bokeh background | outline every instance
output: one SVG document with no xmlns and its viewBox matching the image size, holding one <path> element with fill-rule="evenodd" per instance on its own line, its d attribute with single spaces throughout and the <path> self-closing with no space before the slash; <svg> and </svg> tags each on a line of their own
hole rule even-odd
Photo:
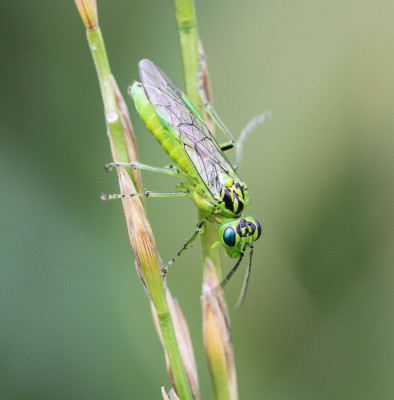
<svg viewBox="0 0 394 400">
<path fill-rule="evenodd" d="M 208 59 L 216 109 L 235 135 L 251 117 L 269 107 L 274 117 L 255 132 L 246 145 L 240 174 L 249 186 L 253 202 L 249 209 L 263 224 L 263 237 L 257 244 L 248 298 L 242 310 L 234 309 L 245 267 L 233 278 L 226 290 L 231 308 L 232 330 L 241 399 L 312 400 L 394 399 L 394 387 L 393 154 L 394 136 L 394 3 L 388 0 L 302 1 L 196 1 L 200 32 Z M 110 160 L 99 87 L 82 24 L 73 1 L 0 1 L 1 88 L 0 97 L 1 166 L 0 389 L 0 399 L 159 399 L 161 385 L 170 386 L 159 341 L 153 326 L 148 302 L 136 274 L 120 203 L 99 201 L 100 192 L 118 192 L 115 174 L 106 174 L 102 166 Z M 114 75 L 126 97 L 128 85 L 138 78 L 138 60 L 150 57 L 182 86 L 183 75 L 172 1 L 99 1 L 99 17 Z M 169 285 L 181 303 L 191 330 L 198 363 L 202 399 L 213 399 L 202 343 L 200 299 L 201 281 L 200 248 L 197 244 L 175 264 L 168 277 Z M 147 208 L 163 260 L 170 259 L 193 230 L 197 220 L 195 207 L 189 199 L 150 199 Z M 137 136 L 141 162 L 161 166 L 169 163 L 167 156 L 139 120 L 131 101 L 127 99 Z M 144 186 L 152 190 L 173 190 L 174 179 L 144 172 Z M 230 269 L 233 260 L 226 259 L 223 266 Z"/>
</svg>

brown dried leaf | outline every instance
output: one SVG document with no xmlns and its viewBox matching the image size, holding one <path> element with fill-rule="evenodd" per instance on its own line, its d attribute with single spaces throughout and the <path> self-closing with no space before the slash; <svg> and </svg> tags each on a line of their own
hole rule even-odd
<svg viewBox="0 0 394 400">
<path fill-rule="evenodd" d="M 146 290 L 147 290 L 146 279 L 157 279 L 159 274 L 161 278 L 160 266 L 162 263 L 157 251 L 154 237 L 141 202 L 137 197 L 128 197 L 122 199 L 126 220 L 130 242 L 135 256 L 137 271 Z M 118 168 L 118 175 L 121 192 L 122 194 L 129 193 L 135 193 L 136 190 L 129 176 L 124 168 Z"/>
<path fill-rule="evenodd" d="M 172 388 L 169 393 L 169 396 L 170 400 L 180 400 L 174 389 Z"/>
<path fill-rule="evenodd" d="M 179 398 L 176 393 L 174 389 L 172 388 L 169 393 L 167 396 L 167 394 L 164 387 L 162 387 L 161 390 L 162 390 L 163 400 L 179 400 Z"/>
<path fill-rule="evenodd" d="M 199 48 L 200 73 L 202 74 L 203 86 L 208 100 L 212 105 L 212 93 L 209 75 L 207 66 L 206 62 L 206 58 L 201 39 L 200 39 L 198 44 Z M 215 131 L 215 124 L 213 119 L 209 113 L 205 113 L 205 118 L 206 124 L 210 132 L 214 135 Z"/>
<path fill-rule="evenodd" d="M 164 386 L 162 387 L 161 388 L 163 399 L 164 400 L 169 400 L 169 398 L 165 390 L 165 387 Z"/>
<path fill-rule="evenodd" d="M 204 270 L 203 292 L 202 297 L 204 340 L 207 356 L 211 371 L 215 387 L 215 376 L 214 371 L 226 371 L 228 379 L 228 387 L 232 400 L 237 400 L 238 396 L 235 364 L 230 332 L 230 323 L 228 311 L 214 265 L 210 259 L 206 257 L 206 262 Z"/>
</svg>

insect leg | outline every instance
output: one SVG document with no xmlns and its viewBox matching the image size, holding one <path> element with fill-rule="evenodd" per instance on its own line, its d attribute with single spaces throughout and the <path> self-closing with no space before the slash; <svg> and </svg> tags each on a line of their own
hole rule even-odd
<svg viewBox="0 0 394 400">
<path fill-rule="evenodd" d="M 147 191 L 143 193 L 139 193 L 117 194 L 102 194 L 101 199 L 105 201 L 108 200 L 116 199 L 121 198 L 125 198 L 139 196 L 143 196 L 147 198 L 150 197 L 185 197 L 189 195 L 189 193 L 186 189 L 185 191 L 171 192 L 155 192 Z"/>
<path fill-rule="evenodd" d="M 251 270 L 252 260 L 253 252 L 253 248 L 250 252 L 250 255 L 249 262 L 243 285 L 238 301 L 236 305 L 236 308 L 240 308 L 244 302 L 248 286 Z"/>
<path fill-rule="evenodd" d="M 184 250 L 188 249 L 199 236 L 203 233 L 205 229 L 205 225 L 208 220 L 209 216 L 205 218 L 197 225 L 197 229 L 196 231 L 192 236 L 184 245 L 180 251 L 168 262 L 162 267 L 162 274 L 164 275 L 167 273 L 168 267 L 174 263 L 177 258 L 181 255 Z"/>
<path fill-rule="evenodd" d="M 271 117 L 271 113 L 270 111 L 266 111 L 262 114 L 257 116 L 250 121 L 248 123 L 243 129 L 241 132 L 240 136 L 236 143 L 237 154 L 236 159 L 236 165 L 234 166 L 235 170 L 237 170 L 240 164 L 242 154 L 242 150 L 244 142 L 247 137 L 256 127 L 258 125 L 262 123 L 266 120 Z"/>
<path fill-rule="evenodd" d="M 236 264 L 230 271 L 222 281 L 220 284 L 220 287 L 223 288 L 228 282 L 240 264 L 243 258 L 244 254 L 244 252 L 242 252 L 239 259 L 238 260 Z"/>
<path fill-rule="evenodd" d="M 223 143 L 219 145 L 220 149 L 224 152 L 225 152 L 234 148 L 235 144 L 234 142 L 225 142 L 227 143 Z"/>
<path fill-rule="evenodd" d="M 154 172 L 164 173 L 171 176 L 176 176 L 180 175 L 178 168 L 172 166 L 169 168 L 161 168 L 143 164 L 138 162 L 124 163 L 118 163 L 120 162 L 114 163 L 112 162 L 105 165 L 105 170 L 109 171 L 115 166 L 128 166 L 134 168 L 142 169 L 147 170 Z"/>
<path fill-rule="evenodd" d="M 198 84 L 197 86 L 201 97 L 203 101 L 203 105 L 206 110 L 222 131 L 223 133 L 227 135 L 230 140 L 230 143 L 226 143 L 223 147 L 228 147 L 229 144 L 234 145 L 235 141 L 232 135 L 228 129 L 219 117 L 211 105 L 204 87 L 204 69 L 205 57 L 204 53 L 200 51 L 199 69 L 198 78 Z M 234 146 L 224 149 L 220 146 L 223 152 L 224 151 L 228 150 Z"/>
</svg>

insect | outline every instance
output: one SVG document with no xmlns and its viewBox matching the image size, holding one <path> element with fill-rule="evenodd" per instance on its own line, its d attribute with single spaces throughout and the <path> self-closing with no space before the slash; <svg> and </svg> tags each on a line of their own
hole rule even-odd
<svg viewBox="0 0 394 400">
<path fill-rule="evenodd" d="M 237 165 L 233 167 L 223 152 L 232 149 L 236 144 L 230 133 L 206 100 L 205 103 L 216 121 L 229 138 L 230 142 L 219 145 L 208 129 L 196 108 L 178 86 L 158 67 L 150 60 L 144 59 L 139 62 L 139 72 L 141 83 L 135 82 L 129 89 L 137 110 L 141 118 L 176 165 L 163 168 L 155 167 L 136 162 L 130 164 L 120 163 L 109 163 L 107 167 L 126 165 L 142 169 L 184 178 L 184 182 L 176 186 L 176 191 L 168 193 L 151 192 L 110 195 L 104 195 L 103 200 L 134 196 L 157 197 L 169 197 L 190 196 L 198 208 L 208 212 L 208 216 L 197 225 L 197 230 L 172 260 L 162 267 L 164 275 L 168 268 L 183 251 L 189 247 L 203 231 L 208 222 L 220 223 L 218 230 L 218 241 L 214 246 L 223 245 L 228 256 L 238 259 L 237 263 L 222 281 L 221 286 L 225 285 L 242 261 L 247 247 L 250 248 L 249 265 L 238 305 L 242 304 L 246 292 L 252 264 L 253 244 L 261 235 L 261 225 L 251 216 L 241 217 L 245 207 L 249 202 L 247 186 L 236 172 L 239 162 L 243 141 L 256 124 L 263 121 L 267 114 L 258 117 L 251 121 L 241 134 L 237 150 Z"/>
</svg>

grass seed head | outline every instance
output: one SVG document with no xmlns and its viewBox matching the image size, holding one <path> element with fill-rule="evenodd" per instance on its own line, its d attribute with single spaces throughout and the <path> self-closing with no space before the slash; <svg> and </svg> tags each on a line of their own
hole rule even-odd
<svg viewBox="0 0 394 400">
<path fill-rule="evenodd" d="M 98 25 L 97 8 L 96 0 L 75 0 L 75 2 L 79 12 L 84 24 L 87 29 L 92 29 Z"/>
</svg>

